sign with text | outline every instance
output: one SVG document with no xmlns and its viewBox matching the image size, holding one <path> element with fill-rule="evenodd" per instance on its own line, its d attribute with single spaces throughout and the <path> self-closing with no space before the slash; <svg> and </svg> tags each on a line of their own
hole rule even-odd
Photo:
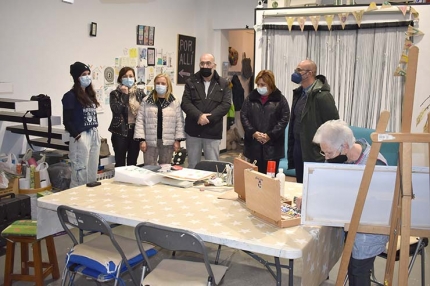
<svg viewBox="0 0 430 286">
<path fill-rule="evenodd" d="M 177 68 L 176 70 L 177 74 L 177 84 L 185 84 L 185 82 L 190 76 L 194 74 L 195 60 L 196 37 L 187 36 L 178 34 L 178 50 L 177 55 L 178 53 Z"/>
</svg>

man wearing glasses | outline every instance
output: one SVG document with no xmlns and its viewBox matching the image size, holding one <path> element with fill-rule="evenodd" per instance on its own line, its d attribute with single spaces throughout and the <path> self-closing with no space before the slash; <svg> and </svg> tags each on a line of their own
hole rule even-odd
<svg viewBox="0 0 430 286">
<path fill-rule="evenodd" d="M 339 119 L 339 115 L 333 97 L 330 92 L 330 87 L 326 80 L 325 76 L 316 74 L 317 70 L 316 64 L 310 60 L 305 60 L 300 62 L 291 77 L 291 81 L 301 86 L 293 91 L 293 99 L 288 134 L 288 151 L 287 155 L 288 161 L 288 169 L 296 169 L 296 180 L 299 184 L 303 182 L 303 162 L 324 162 L 324 156 L 320 154 L 320 147 L 312 143 L 313 138 L 318 128 L 326 121 L 331 120 Z"/>
<path fill-rule="evenodd" d="M 201 161 L 202 149 L 204 153 L 205 160 L 219 160 L 219 145 L 222 138 L 223 124 L 223 118 L 230 109 L 231 101 L 231 90 L 226 80 L 220 77 L 215 70 L 216 66 L 214 56 L 210 54 L 203 54 L 200 58 L 200 70 L 192 76 L 186 81 L 181 106 L 186 115 L 185 121 L 186 145 L 188 156 L 188 168 L 194 168 L 197 163 Z"/>
</svg>

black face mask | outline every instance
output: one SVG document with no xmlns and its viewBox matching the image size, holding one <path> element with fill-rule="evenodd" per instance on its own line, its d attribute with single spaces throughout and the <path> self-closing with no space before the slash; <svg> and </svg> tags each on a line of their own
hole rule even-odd
<svg viewBox="0 0 430 286">
<path fill-rule="evenodd" d="M 348 159 L 346 155 L 337 155 L 339 156 L 329 159 L 325 160 L 329 163 L 345 163 Z"/>
<path fill-rule="evenodd" d="M 210 68 L 200 68 L 200 74 L 204 77 L 208 77 L 212 75 L 212 69 Z"/>
</svg>

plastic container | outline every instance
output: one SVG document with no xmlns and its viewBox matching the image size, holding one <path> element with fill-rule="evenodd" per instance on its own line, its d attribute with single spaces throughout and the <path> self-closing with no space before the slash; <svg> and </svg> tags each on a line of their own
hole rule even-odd
<svg viewBox="0 0 430 286">
<path fill-rule="evenodd" d="M 266 174 L 269 176 L 273 178 L 275 178 L 275 176 L 276 162 L 274 161 L 268 161 L 267 164 L 267 169 Z"/>
<path fill-rule="evenodd" d="M 276 173 L 276 177 L 280 182 L 280 193 L 281 197 L 285 197 L 285 176 L 283 172 L 283 168 L 279 168 L 278 171 L 277 175 Z"/>
</svg>

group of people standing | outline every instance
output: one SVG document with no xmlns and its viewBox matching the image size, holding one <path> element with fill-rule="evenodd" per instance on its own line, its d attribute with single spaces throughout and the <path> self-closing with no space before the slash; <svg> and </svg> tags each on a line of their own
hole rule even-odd
<svg viewBox="0 0 430 286">
<path fill-rule="evenodd" d="M 127 67 L 122 68 L 119 72 L 117 88 L 110 93 L 110 105 L 112 112 L 112 120 L 108 130 L 112 133 L 112 143 L 115 154 L 116 167 L 127 165 L 136 165 L 139 151 L 144 152 L 144 163 L 149 165 L 170 164 L 173 152 L 179 150 L 181 141 L 185 140 L 188 153 L 188 167 L 193 168 L 200 161 L 203 149 L 206 160 L 219 160 L 219 146 L 222 138 L 223 118 L 230 109 L 232 94 L 228 82 L 217 73 L 215 59 L 212 54 L 205 54 L 200 57 L 200 70 L 187 80 L 181 102 L 172 94 L 172 82 L 167 74 L 158 74 L 154 80 L 154 89 L 147 97 L 142 89 L 137 88 L 134 69 Z M 303 183 L 303 162 L 335 162 L 355 164 L 365 164 L 371 146 L 363 140 L 356 141 L 346 123 L 340 120 L 337 108 L 326 79 L 323 75 L 317 75 L 317 66 L 312 60 L 305 60 L 299 63 L 291 76 L 291 82 L 301 85 L 293 91 L 293 98 L 291 109 L 286 98 L 276 86 L 274 74 L 269 70 L 261 70 L 255 78 L 256 88 L 250 93 L 243 103 L 240 116 L 244 131 L 244 155 L 248 160 L 257 162 L 259 172 L 266 173 L 267 161 L 275 161 L 278 169 L 280 159 L 287 156 L 289 169 L 295 169 L 297 182 Z M 98 124 L 96 108 L 100 105 L 91 83 L 91 72 L 88 66 L 80 62 L 76 62 L 70 66 L 70 72 L 74 80 L 73 88 L 65 94 L 62 100 L 65 129 L 70 133 L 69 156 L 72 167 L 71 188 L 96 180 L 100 146 L 100 139 L 97 129 Z M 350 285 L 370 285 L 370 270 L 376 255 L 383 251 L 388 236 L 363 234 L 357 236 L 349 268 Z M 285 131 L 288 124 L 288 154 L 285 154 Z M 381 155 L 379 162 L 385 163 Z M 183 112 L 186 116 L 184 121 Z"/>
<path fill-rule="evenodd" d="M 222 138 L 223 118 L 231 107 L 231 91 L 226 80 L 220 77 L 215 69 L 216 65 L 214 56 L 210 54 L 203 54 L 200 59 L 200 70 L 189 78 L 186 82 L 185 89 L 181 103 L 172 93 L 172 84 L 170 78 L 167 74 L 158 74 L 154 79 L 154 89 L 147 97 L 143 89 L 137 88 L 134 68 L 124 67 L 119 71 L 117 88 L 110 93 L 110 105 L 112 113 L 112 119 L 108 130 L 112 133 L 112 145 L 115 155 L 115 166 L 136 165 L 140 150 L 144 152 L 144 165 L 170 164 L 173 152 L 179 151 L 181 147 L 181 141 L 186 141 L 186 146 L 188 153 L 188 167 L 193 168 L 201 159 L 203 149 L 206 160 L 219 160 L 219 146 Z M 76 62 L 70 66 L 70 72 L 74 81 L 73 88 L 63 96 L 63 122 L 66 130 L 70 133 L 69 148 L 69 157 L 72 168 L 71 183 L 70 187 L 74 187 L 95 181 L 98 168 L 100 145 L 100 137 L 97 130 L 98 122 L 96 109 L 100 104 L 97 100 L 96 93 L 91 84 L 91 70 L 85 63 Z M 184 121 L 183 111 L 187 116 Z"/>
</svg>

